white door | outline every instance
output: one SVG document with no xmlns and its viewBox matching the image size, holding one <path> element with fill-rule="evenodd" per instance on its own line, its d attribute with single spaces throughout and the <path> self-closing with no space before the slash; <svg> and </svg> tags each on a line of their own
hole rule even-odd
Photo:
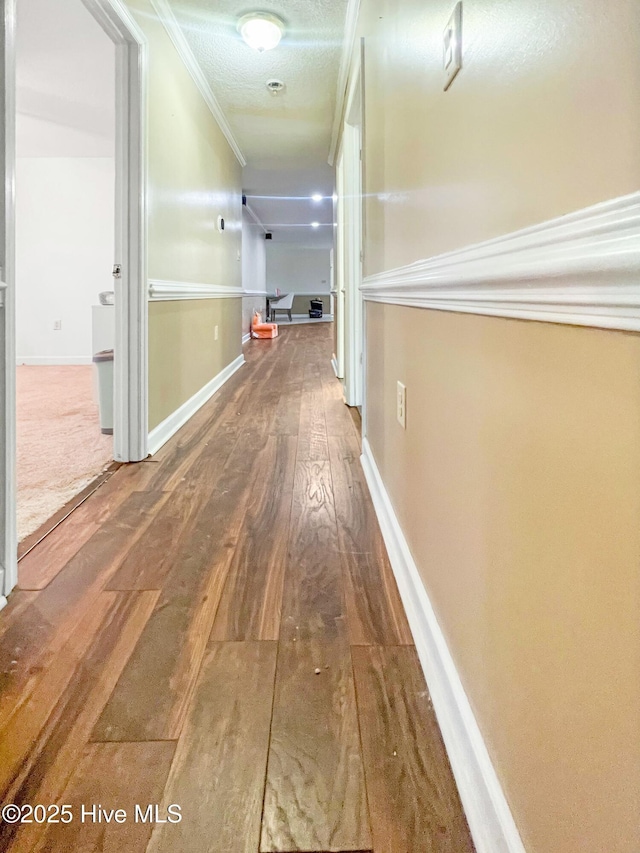
<svg viewBox="0 0 640 853">
<path fill-rule="evenodd" d="M 335 302 L 336 344 L 336 372 L 339 379 L 344 379 L 345 373 L 345 340 L 346 320 L 345 313 L 346 309 L 345 290 L 345 245 L 344 232 L 345 210 L 344 163 L 342 149 L 338 157 L 336 167 L 337 200 L 336 205 L 336 219 L 338 224 L 336 236 L 335 270 L 334 269 L 336 294 Z"/>
<path fill-rule="evenodd" d="M 0 608 L 6 603 L 6 597 L 17 581 L 15 443 L 15 326 L 14 211 L 15 129 L 15 0 L 2 0 L 2 29 L 0 37 L 2 76 L 2 102 L 0 110 L 0 133 L 2 141 L 0 159 L 0 178 L 3 189 L 0 213 L 0 424 L 0 476 L 2 484 L 0 491 Z"/>
<path fill-rule="evenodd" d="M 345 398 L 349 406 L 362 407 L 364 392 L 363 367 L 363 302 L 360 288 L 362 281 L 362 112 L 361 74 L 359 65 L 353 76 L 348 97 L 342 140 L 342 169 L 344 193 L 344 217 L 338 227 L 342 234 L 344 249 L 344 283 L 346 298 L 346 309 L 344 329 L 345 345 Z"/>
</svg>

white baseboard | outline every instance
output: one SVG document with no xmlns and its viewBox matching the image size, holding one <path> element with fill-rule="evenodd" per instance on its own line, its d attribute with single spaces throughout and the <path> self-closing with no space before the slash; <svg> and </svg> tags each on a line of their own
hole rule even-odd
<svg viewBox="0 0 640 853">
<path fill-rule="evenodd" d="M 0 595 L 0 612 L 7 604 L 7 599 L 4 595 Z"/>
<path fill-rule="evenodd" d="M 92 364 L 92 358 L 80 356 L 74 357 L 22 357 L 18 356 L 16 359 L 16 365 L 31 365 L 54 366 L 83 365 L 88 365 Z"/>
<path fill-rule="evenodd" d="M 474 842 L 478 853 L 526 853 L 523 844 L 445 639 L 378 470 L 369 444 L 365 437 L 361 461 L 416 646 Z"/>
<path fill-rule="evenodd" d="M 308 313 L 306 314 L 292 314 L 292 323 L 304 324 L 306 323 L 311 324 L 333 322 L 333 315 L 325 313 L 322 318 L 309 318 Z M 280 322 L 286 325 L 289 321 L 280 317 Z"/>
<path fill-rule="evenodd" d="M 228 380 L 245 362 L 244 356 L 240 355 L 199 391 L 149 433 L 148 448 L 151 455 L 155 454 Z"/>
<path fill-rule="evenodd" d="M 244 344 L 248 342 L 251 338 L 251 334 L 249 333 L 247 333 L 242 336 L 242 344 L 244 347 Z"/>
</svg>

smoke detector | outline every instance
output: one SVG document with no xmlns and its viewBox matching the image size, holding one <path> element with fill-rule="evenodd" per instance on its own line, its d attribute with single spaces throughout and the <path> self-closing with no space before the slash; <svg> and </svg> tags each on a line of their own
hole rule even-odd
<svg viewBox="0 0 640 853">
<path fill-rule="evenodd" d="M 276 79 L 271 79 L 266 82 L 266 87 L 272 94 L 276 95 L 283 91 L 286 85 L 280 80 Z"/>
</svg>

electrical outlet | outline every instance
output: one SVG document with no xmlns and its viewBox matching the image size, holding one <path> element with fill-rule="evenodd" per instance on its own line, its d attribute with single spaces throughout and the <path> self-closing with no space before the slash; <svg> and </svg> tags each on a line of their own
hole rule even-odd
<svg viewBox="0 0 640 853">
<path fill-rule="evenodd" d="M 61 319 L 57 319 L 53 321 L 53 331 L 57 331 L 61 330 L 62 326 L 62 322 Z"/>
<path fill-rule="evenodd" d="M 397 385 L 397 422 L 406 430 L 406 386 L 398 380 Z"/>
<path fill-rule="evenodd" d="M 219 329 L 218 325 L 215 325 L 214 328 L 214 340 L 218 340 L 219 333 Z"/>
</svg>

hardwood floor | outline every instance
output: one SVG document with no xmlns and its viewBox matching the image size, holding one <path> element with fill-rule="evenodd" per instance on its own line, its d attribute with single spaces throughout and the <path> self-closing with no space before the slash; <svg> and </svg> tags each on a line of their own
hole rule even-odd
<svg viewBox="0 0 640 853">
<path fill-rule="evenodd" d="M 20 584 L 0 617 L 0 803 L 70 805 L 72 823 L 0 824 L 0 851 L 116 851 L 120 853 L 330 853 L 471 853 L 473 846 L 359 462 L 359 420 L 346 409 L 330 363 L 331 325 L 282 327 L 280 338 L 245 345 L 246 364 L 151 461 L 121 467 L 20 563 Z M 100 806 L 100 822 L 81 811 Z M 180 805 L 182 820 L 176 823 L 172 807 Z M 125 822 L 116 821 L 115 809 L 126 811 Z"/>
</svg>

